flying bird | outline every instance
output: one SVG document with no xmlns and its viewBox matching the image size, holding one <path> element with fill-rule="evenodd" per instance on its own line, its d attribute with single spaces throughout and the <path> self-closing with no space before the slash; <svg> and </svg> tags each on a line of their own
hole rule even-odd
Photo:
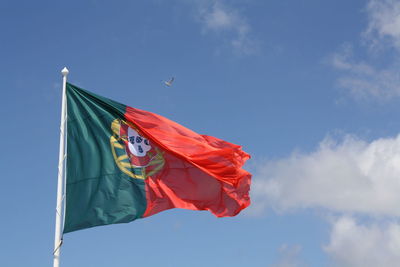
<svg viewBox="0 0 400 267">
<path fill-rule="evenodd" d="M 164 84 L 169 87 L 173 85 L 172 84 L 174 81 L 174 77 L 172 77 L 169 81 L 165 81 Z"/>
</svg>

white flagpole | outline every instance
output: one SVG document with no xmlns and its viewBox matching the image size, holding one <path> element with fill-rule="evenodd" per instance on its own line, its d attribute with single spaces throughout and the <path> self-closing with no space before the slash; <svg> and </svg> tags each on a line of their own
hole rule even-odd
<svg viewBox="0 0 400 267">
<path fill-rule="evenodd" d="M 66 156 L 65 151 L 64 143 L 65 139 L 65 134 L 64 130 L 67 116 L 66 115 L 66 86 L 67 76 L 69 72 L 65 66 L 61 72 L 63 77 L 62 102 L 61 116 L 60 137 L 59 153 L 58 174 L 57 197 L 56 215 L 55 234 L 54 252 L 53 253 L 54 257 L 53 263 L 53 267 L 59 267 L 59 263 L 60 251 L 62 243 L 62 234 L 63 210 L 64 179 L 64 161 Z"/>
</svg>

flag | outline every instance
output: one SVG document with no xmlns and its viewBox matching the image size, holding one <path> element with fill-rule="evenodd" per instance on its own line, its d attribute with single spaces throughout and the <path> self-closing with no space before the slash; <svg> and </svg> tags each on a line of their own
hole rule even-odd
<svg viewBox="0 0 400 267">
<path fill-rule="evenodd" d="M 250 204 L 249 194 L 251 174 L 241 167 L 250 156 L 239 146 L 214 137 L 198 134 L 166 118 L 156 114 L 130 107 L 90 92 L 68 83 L 66 87 L 67 107 L 67 152 L 66 175 L 66 199 L 64 233 L 96 226 L 129 222 L 139 218 L 147 217 L 171 208 L 180 208 L 194 210 L 207 210 L 219 217 L 234 216 Z"/>
</svg>

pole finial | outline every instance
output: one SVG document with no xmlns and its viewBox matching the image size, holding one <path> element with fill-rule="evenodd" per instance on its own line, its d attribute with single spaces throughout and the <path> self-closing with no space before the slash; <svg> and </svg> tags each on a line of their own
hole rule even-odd
<svg viewBox="0 0 400 267">
<path fill-rule="evenodd" d="M 61 72 L 63 76 L 67 76 L 69 72 L 69 70 L 65 67 L 64 67 Z"/>
</svg>

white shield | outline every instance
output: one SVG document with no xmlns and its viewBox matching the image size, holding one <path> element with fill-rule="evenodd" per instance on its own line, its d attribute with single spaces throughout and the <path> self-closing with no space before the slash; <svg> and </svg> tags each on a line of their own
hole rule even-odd
<svg viewBox="0 0 400 267">
<path fill-rule="evenodd" d="M 138 132 L 133 129 L 129 127 L 128 130 L 128 145 L 130 152 L 134 155 L 138 157 L 142 157 L 146 156 L 146 154 L 151 148 L 149 140 L 145 138 L 138 134 Z"/>
</svg>

